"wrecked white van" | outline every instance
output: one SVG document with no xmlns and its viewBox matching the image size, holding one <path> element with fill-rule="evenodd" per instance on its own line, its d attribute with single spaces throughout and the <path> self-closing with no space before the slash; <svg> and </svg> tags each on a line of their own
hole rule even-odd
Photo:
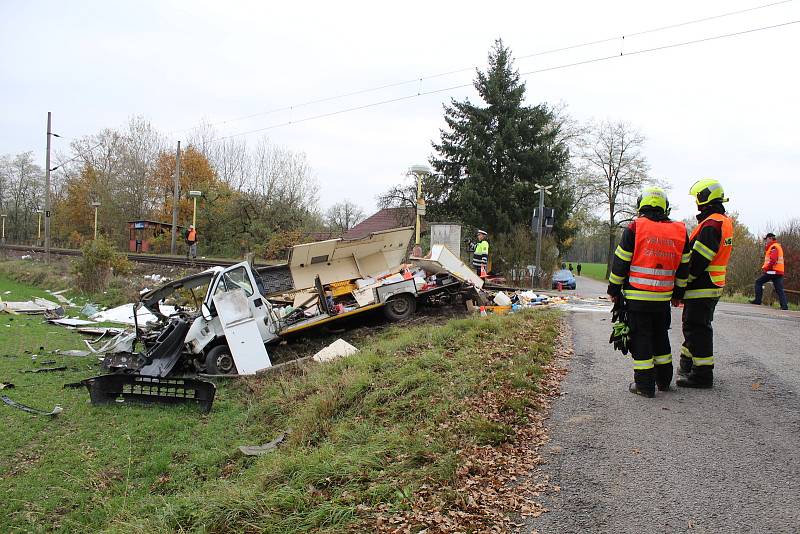
<svg viewBox="0 0 800 534">
<path fill-rule="evenodd" d="M 216 374 L 249 374 L 271 365 L 266 346 L 278 339 L 380 308 L 389 320 L 400 321 L 413 315 L 419 303 L 428 300 L 452 301 L 466 295 L 473 297 L 483 282 L 454 256 L 438 254 L 432 258 L 405 260 L 414 228 L 406 227 L 374 233 L 357 240 L 337 239 L 298 245 L 291 249 L 286 265 L 254 268 L 247 261 L 225 268 L 217 267 L 165 285 L 142 295 L 140 303 L 162 320 L 161 331 L 143 340 L 146 350 L 136 358 L 126 357 L 123 368 L 154 376 L 164 376 L 177 368 Z M 195 310 L 167 318 L 160 312 L 160 305 L 178 290 L 190 293 L 195 300 Z M 109 368 L 119 367 L 120 358 L 109 358 Z M 207 288 L 202 300 L 194 292 L 201 287 Z"/>
</svg>

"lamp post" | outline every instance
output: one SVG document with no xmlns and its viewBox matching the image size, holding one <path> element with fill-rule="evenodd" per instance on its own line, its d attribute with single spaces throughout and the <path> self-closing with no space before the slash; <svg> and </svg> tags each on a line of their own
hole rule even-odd
<svg viewBox="0 0 800 534">
<path fill-rule="evenodd" d="M 191 190 L 188 192 L 188 196 L 193 199 L 193 212 L 192 225 L 196 227 L 196 214 L 197 198 L 202 197 L 202 191 Z"/>
<path fill-rule="evenodd" d="M 94 238 L 96 241 L 97 237 L 97 233 L 98 213 L 98 209 L 101 205 L 100 201 L 95 200 L 91 204 L 94 208 L 95 212 L 94 221 Z"/>
<path fill-rule="evenodd" d="M 37 237 L 37 246 L 41 246 L 41 220 L 43 212 L 44 211 L 40 208 L 35 211 L 38 215 Z"/>
<path fill-rule="evenodd" d="M 5 233 L 5 222 L 7 215 L 8 214 L 2 213 L 4 214 L 0 214 L 0 218 L 2 218 L 2 236 L 0 242 L 3 246 L 4 246 L 6 242 Z"/>
<path fill-rule="evenodd" d="M 408 172 L 416 177 L 417 181 L 417 193 L 416 216 L 416 226 L 415 255 L 421 255 L 420 243 L 421 225 L 421 217 L 425 215 L 426 209 L 422 193 L 422 182 L 423 176 L 430 175 L 431 171 L 429 167 L 425 165 L 415 165 L 410 167 Z"/>
</svg>

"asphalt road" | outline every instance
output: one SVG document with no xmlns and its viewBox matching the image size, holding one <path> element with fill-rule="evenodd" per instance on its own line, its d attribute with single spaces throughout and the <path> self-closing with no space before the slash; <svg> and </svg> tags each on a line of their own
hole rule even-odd
<svg viewBox="0 0 800 534">
<path fill-rule="evenodd" d="M 574 335 L 574 355 L 561 391 L 567 393 L 555 402 L 549 423 L 551 442 L 543 448 L 544 471 L 561 490 L 547 495 L 543 502 L 552 511 L 529 521 L 527 531 L 546 533 L 749 532 L 800 533 L 800 314 L 752 306 L 720 303 L 715 316 L 715 387 L 711 390 L 687 390 L 659 393 L 654 400 L 631 395 L 626 389 L 632 378 L 630 357 L 613 351 L 607 342 L 610 331 L 610 314 L 596 311 L 569 311 Z M 677 359 L 681 340 L 679 308 L 673 310 L 671 337 L 673 357 Z M 605 284 L 580 277 L 578 293 L 591 296 L 605 293 Z"/>
</svg>

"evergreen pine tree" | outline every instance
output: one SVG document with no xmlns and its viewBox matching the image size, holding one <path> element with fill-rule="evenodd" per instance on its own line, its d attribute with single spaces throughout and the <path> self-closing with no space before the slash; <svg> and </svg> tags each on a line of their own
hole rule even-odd
<svg viewBox="0 0 800 534">
<path fill-rule="evenodd" d="M 498 39 L 490 51 L 488 68 L 485 73 L 478 70 L 474 85 L 485 106 L 474 105 L 468 99 L 462 102 L 452 99 L 450 105 L 446 105 L 444 117 L 448 128 L 440 130 L 441 142 L 432 144 L 437 153 L 430 161 L 436 172 L 427 191 L 436 207 L 436 216 L 460 219 L 466 225 L 487 230 L 490 234 L 509 233 L 515 225 L 530 224 L 533 208 L 539 203 L 534 184 L 554 185 L 553 195 L 546 198 L 546 206 L 556 208 L 555 237 L 560 244 L 568 238 L 572 230 L 564 225 L 569 215 L 566 211 L 571 204 L 572 192 L 566 185 L 565 172 L 569 150 L 558 141 L 558 128 L 553 114 L 545 104 L 526 106 L 524 100 L 526 89 L 513 65 L 510 50 Z"/>
</svg>

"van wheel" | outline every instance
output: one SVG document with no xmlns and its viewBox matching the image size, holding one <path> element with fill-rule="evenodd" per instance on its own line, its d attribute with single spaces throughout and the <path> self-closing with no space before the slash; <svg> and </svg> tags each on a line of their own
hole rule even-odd
<svg viewBox="0 0 800 534">
<path fill-rule="evenodd" d="M 205 362 L 206 366 L 206 372 L 209 374 L 239 374 L 229 348 L 225 343 L 214 347 L 208 351 Z"/>
<path fill-rule="evenodd" d="M 396 322 L 405 320 L 412 316 L 416 310 L 416 299 L 411 295 L 407 293 L 403 293 L 392 297 L 385 304 L 383 308 L 384 315 L 391 321 Z"/>
</svg>

